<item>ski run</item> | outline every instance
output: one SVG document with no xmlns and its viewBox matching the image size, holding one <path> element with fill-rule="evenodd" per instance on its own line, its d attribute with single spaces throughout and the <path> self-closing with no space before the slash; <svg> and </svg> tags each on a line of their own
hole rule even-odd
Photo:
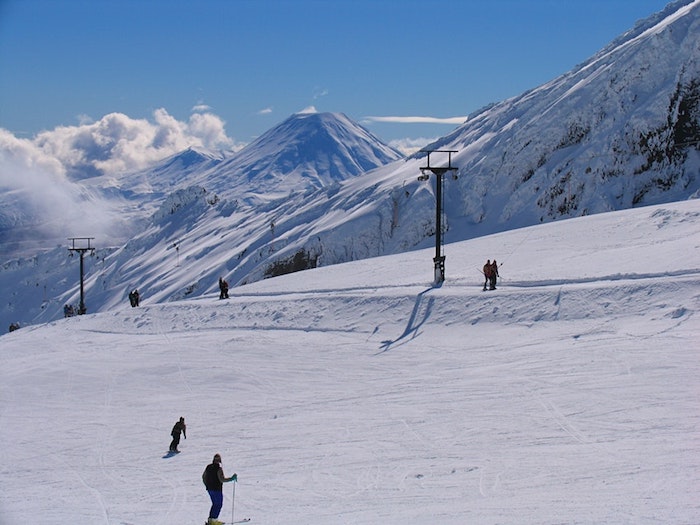
<svg viewBox="0 0 700 525">
<path fill-rule="evenodd" d="M 446 245 L 446 282 L 433 287 L 433 250 L 429 249 L 305 271 L 230 289 L 230 299 L 219 301 L 218 292 L 194 300 L 156 304 L 144 296 L 137 309 L 125 304 L 112 310 L 23 327 L 0 338 L 0 524 L 191 525 L 205 522 L 210 502 L 199 477 L 214 453 L 220 453 L 225 474 L 238 473 L 234 502 L 230 484 L 224 484 L 223 522 L 234 513 L 265 525 L 390 524 L 691 524 L 700 522 L 700 317 L 700 200 L 687 201 L 555 222 Z M 187 438 L 180 441 L 180 454 L 164 459 L 173 423 L 181 416 L 187 420 Z M 501 265 L 497 290 L 483 292 L 480 267 L 494 257 Z"/>
</svg>

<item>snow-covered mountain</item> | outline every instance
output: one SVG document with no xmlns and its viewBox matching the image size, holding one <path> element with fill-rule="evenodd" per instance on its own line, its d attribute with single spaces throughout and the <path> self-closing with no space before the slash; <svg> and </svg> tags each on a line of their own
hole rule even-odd
<svg viewBox="0 0 700 525">
<path fill-rule="evenodd" d="M 125 244 L 113 247 L 106 238 L 96 240 L 103 249 L 87 270 L 88 311 L 102 311 L 123 303 L 130 288 L 139 287 L 147 300 L 161 302 L 212 293 L 220 276 L 235 286 L 288 272 L 425 247 L 435 242 L 435 181 L 423 182 L 416 180 L 427 160 L 423 153 L 405 160 L 345 117 L 338 114 L 296 114 L 237 153 L 224 158 L 206 158 L 197 152 L 185 152 L 185 160 L 168 159 L 161 167 L 116 181 L 111 188 L 122 215 L 131 214 L 140 228 Z M 682 0 L 642 22 L 572 71 L 524 94 L 477 111 L 463 125 L 428 149 L 455 150 L 451 163 L 458 168 L 457 178 L 445 180 L 442 226 L 446 243 L 559 219 L 696 197 L 700 186 L 700 52 L 700 0 Z M 64 247 L 27 260 L 7 262 L 0 276 L 11 297 L 2 314 L 2 321 L 39 322 L 56 318 L 65 302 L 77 303 L 77 269 Z M 442 165 L 447 159 L 436 152 L 431 158 L 431 165 Z M 90 190 L 106 193 L 107 184 Z"/>
<path fill-rule="evenodd" d="M 473 114 L 464 125 L 429 148 L 436 149 L 456 149 L 461 178 L 451 190 L 454 217 L 461 217 L 488 230 L 502 229 L 506 225 L 527 224 L 682 199 L 697 194 L 700 184 L 700 2 L 687 0 L 672 4 L 663 12 L 644 21 L 572 71 L 536 89 Z"/>
<path fill-rule="evenodd" d="M 202 186 L 227 197 L 243 199 L 250 204 L 260 204 L 286 197 L 289 193 L 302 192 L 325 188 L 402 158 L 402 155 L 343 114 L 334 113 L 303 112 L 295 114 L 259 137 L 236 154 L 212 170 L 201 173 L 195 181 Z"/>
</svg>

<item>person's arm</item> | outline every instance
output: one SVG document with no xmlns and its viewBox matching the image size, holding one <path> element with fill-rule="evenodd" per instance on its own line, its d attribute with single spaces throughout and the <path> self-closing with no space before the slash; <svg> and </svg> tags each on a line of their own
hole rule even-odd
<svg viewBox="0 0 700 525">
<path fill-rule="evenodd" d="M 230 477 L 229 478 L 225 477 L 224 473 L 222 468 L 220 468 L 218 472 L 219 481 L 223 483 L 233 481 L 237 481 L 237 474 L 235 473 Z"/>
</svg>

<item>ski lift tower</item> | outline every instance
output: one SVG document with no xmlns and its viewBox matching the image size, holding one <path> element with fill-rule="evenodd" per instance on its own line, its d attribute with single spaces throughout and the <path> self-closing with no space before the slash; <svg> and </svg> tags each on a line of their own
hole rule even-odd
<svg viewBox="0 0 700 525">
<path fill-rule="evenodd" d="M 75 251 L 80 254 L 80 302 L 77 314 L 82 315 L 87 312 L 84 300 L 84 255 L 89 252 L 91 256 L 94 255 L 95 249 L 90 242 L 95 238 L 83 237 L 68 238 L 71 242 L 71 246 L 69 250 L 71 257 Z"/>
<path fill-rule="evenodd" d="M 442 196 L 443 176 L 447 173 L 452 173 L 453 180 L 457 178 L 457 167 L 451 166 L 451 154 L 458 152 L 455 150 L 422 150 L 420 151 L 427 154 L 427 165 L 420 168 L 421 174 L 417 179 L 421 181 L 428 181 L 430 173 L 434 174 L 436 179 L 436 245 L 434 261 L 435 284 L 440 285 L 445 279 L 445 261 L 446 257 L 441 253 L 442 233 L 441 223 L 442 209 Z M 431 153 L 448 153 L 448 161 L 447 166 L 439 167 L 431 166 L 430 161 L 430 157 Z"/>
</svg>

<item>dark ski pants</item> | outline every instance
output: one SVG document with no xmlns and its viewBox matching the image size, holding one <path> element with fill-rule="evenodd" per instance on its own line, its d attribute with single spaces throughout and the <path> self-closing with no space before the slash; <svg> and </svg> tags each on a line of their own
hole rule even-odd
<svg viewBox="0 0 700 525">
<path fill-rule="evenodd" d="M 178 446 L 180 442 L 180 434 L 176 434 L 178 435 L 173 435 L 173 439 L 170 445 L 170 451 L 176 451 Z"/>
<path fill-rule="evenodd" d="M 219 490 L 207 490 L 208 493 L 212 502 L 212 505 L 210 509 L 209 516 L 211 518 L 218 518 L 223 504 L 223 491 Z"/>
</svg>

